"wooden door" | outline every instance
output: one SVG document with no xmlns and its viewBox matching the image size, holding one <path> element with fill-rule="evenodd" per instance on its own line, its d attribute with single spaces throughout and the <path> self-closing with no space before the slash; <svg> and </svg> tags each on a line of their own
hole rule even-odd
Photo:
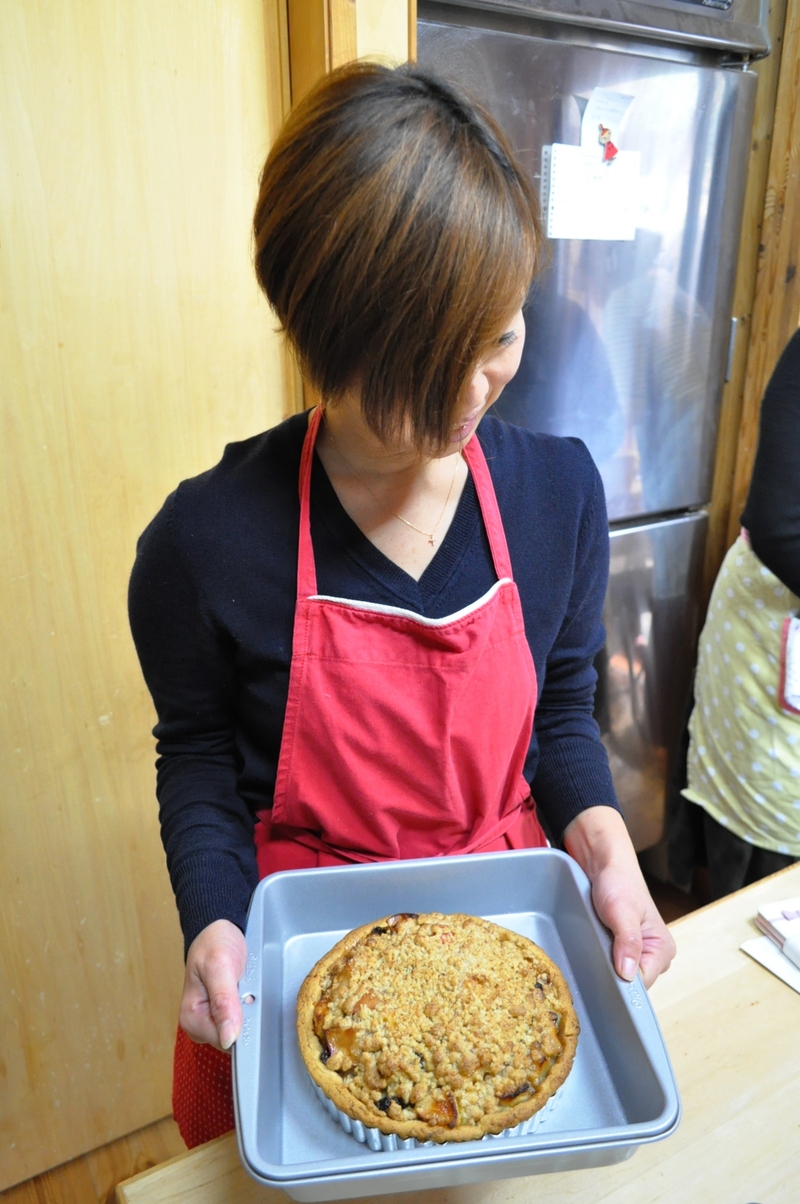
<svg viewBox="0 0 800 1204">
<path fill-rule="evenodd" d="M 281 344 L 251 272 L 249 223 L 262 161 L 288 98 L 286 30 L 280 0 L 60 0 L 47 4 L 7 0 L 0 6 L 0 480 L 2 733 L 0 749 L 0 1189 L 170 1113 L 171 1044 L 182 972 L 181 941 L 158 832 L 153 773 L 152 710 L 127 629 L 126 588 L 137 536 L 177 482 L 217 461 L 226 442 L 265 429 L 295 404 L 286 386 Z"/>
<path fill-rule="evenodd" d="M 416 0 L 287 0 L 291 73 L 291 99 L 295 104 L 319 78 L 329 71 L 356 58 L 373 58 L 389 64 L 398 64 L 416 56 L 416 30 L 417 8 Z"/>
</svg>

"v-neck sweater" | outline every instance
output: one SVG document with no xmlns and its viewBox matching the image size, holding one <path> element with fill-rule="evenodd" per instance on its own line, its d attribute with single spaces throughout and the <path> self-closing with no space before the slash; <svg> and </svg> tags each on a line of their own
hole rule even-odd
<svg viewBox="0 0 800 1204">
<path fill-rule="evenodd" d="M 157 784 L 162 837 L 187 948 L 205 925 L 223 917 L 243 928 L 249 899 L 258 877 L 253 832 L 256 812 L 271 806 L 288 690 L 295 604 L 299 518 L 298 470 L 308 416 L 300 413 L 262 434 L 227 447 L 219 465 L 177 487 L 140 538 L 129 593 L 131 627 L 144 674 L 156 708 Z M 488 415 L 477 429 L 497 496 L 537 676 L 539 697 L 525 773 L 538 807 L 556 840 L 579 811 L 594 805 L 618 806 L 605 752 L 592 713 L 596 676 L 592 662 L 605 641 L 601 615 L 607 582 L 609 549 L 606 511 L 600 477 L 582 441 L 526 432 Z M 450 527 L 418 582 L 382 554 L 349 518 L 315 454 L 311 486 L 311 526 L 319 593 L 398 607 L 435 619 L 452 614 L 483 596 L 497 580 L 472 478 L 467 480 Z M 476 739 L 491 740 L 491 732 L 476 732 Z"/>
</svg>

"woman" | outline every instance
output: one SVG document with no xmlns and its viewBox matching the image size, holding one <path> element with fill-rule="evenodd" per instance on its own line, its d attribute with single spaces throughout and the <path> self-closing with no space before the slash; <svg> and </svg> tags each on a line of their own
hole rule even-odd
<svg viewBox="0 0 800 1204">
<path fill-rule="evenodd" d="M 174 1114 L 189 1145 L 231 1127 L 230 1071 L 224 1057 L 242 1025 L 236 985 L 245 965 L 244 920 L 256 879 L 279 869 L 545 845 L 536 805 L 592 880 L 595 907 L 614 934 L 614 966 L 628 980 L 640 969 L 647 985 L 669 964 L 675 947 L 648 894 L 617 805 L 604 751 L 591 715 L 608 561 L 606 513 L 598 474 L 580 441 L 532 435 L 484 416 L 518 367 L 524 338 L 523 304 L 540 254 L 541 236 L 536 200 L 493 122 L 452 87 L 414 66 L 351 65 L 328 77 L 294 110 L 265 163 L 255 217 L 256 273 L 322 404 L 260 436 L 228 448 L 216 469 L 180 486 L 142 537 L 131 583 L 131 620 L 143 669 L 158 711 L 158 789 L 163 838 L 186 941 L 187 961 L 175 1066 Z"/>
<path fill-rule="evenodd" d="M 781 702 L 781 664 L 785 623 L 800 605 L 800 330 L 789 341 L 768 384 L 762 404 L 758 450 L 739 537 L 728 552 L 716 580 L 699 646 L 694 709 L 689 723 L 688 783 L 682 795 L 702 809 L 702 830 L 712 900 L 721 897 L 796 862 L 800 856 L 800 716 Z"/>
</svg>

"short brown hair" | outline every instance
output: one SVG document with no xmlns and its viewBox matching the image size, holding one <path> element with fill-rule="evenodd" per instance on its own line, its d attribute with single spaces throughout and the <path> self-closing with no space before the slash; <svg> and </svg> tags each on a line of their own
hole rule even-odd
<svg viewBox="0 0 800 1204">
<path fill-rule="evenodd" d="M 462 394 L 477 364 L 498 339 L 526 296 L 536 267 L 542 240 L 537 197 L 493 120 L 450 83 L 411 63 L 394 69 L 370 63 L 352 63 L 326 76 L 291 113 L 273 146 L 263 170 L 254 221 L 256 275 L 297 353 L 304 373 L 326 401 L 334 401 L 357 383 L 365 420 L 378 436 L 387 440 L 408 422 L 418 445 L 444 446 Z"/>
</svg>

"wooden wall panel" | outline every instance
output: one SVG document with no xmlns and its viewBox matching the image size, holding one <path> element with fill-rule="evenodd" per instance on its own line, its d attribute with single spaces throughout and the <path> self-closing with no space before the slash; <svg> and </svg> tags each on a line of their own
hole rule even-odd
<svg viewBox="0 0 800 1204">
<path fill-rule="evenodd" d="M 263 0 L 267 97 L 267 113 L 269 125 L 270 142 L 274 138 L 291 107 L 291 64 L 289 38 L 289 20 L 287 0 Z M 282 397 L 282 418 L 303 409 L 303 384 L 296 358 L 287 340 L 281 339 Z"/>
<path fill-rule="evenodd" d="M 416 54 L 416 0 L 288 0 L 288 12 L 292 102 L 296 103 L 326 72 L 357 58 L 377 58 L 385 62 L 400 63 Z"/>
<path fill-rule="evenodd" d="M 384 0 L 357 0 L 357 48 L 359 58 L 376 58 L 399 64 L 412 57 L 415 46 L 416 24 L 416 2 L 412 0 L 408 3 L 399 2 L 389 3 Z"/>
<path fill-rule="evenodd" d="M 0 440 L 2 677 L 0 798 L 0 1189 L 169 1113 L 171 1049 L 182 970 L 179 930 L 159 839 L 154 794 L 152 711 L 128 633 L 125 594 L 136 537 L 176 483 L 217 461 L 225 442 L 268 427 L 286 410 L 282 348 L 252 275 L 249 226 L 258 173 L 282 105 L 277 45 L 267 72 L 265 52 L 280 31 L 280 0 L 198 0 L 194 2 L 63 0 L 47 5 L 8 0 L 0 6 Z"/>
<path fill-rule="evenodd" d="M 329 68 L 334 69 L 358 57 L 357 40 L 358 23 L 357 16 L 357 0 L 327 0 L 327 16 L 329 32 L 328 40 Z"/>
<path fill-rule="evenodd" d="M 329 48 L 329 25 L 327 17 L 327 0 L 288 0 L 288 14 L 291 88 L 291 99 L 294 104 L 330 69 Z"/>
</svg>

